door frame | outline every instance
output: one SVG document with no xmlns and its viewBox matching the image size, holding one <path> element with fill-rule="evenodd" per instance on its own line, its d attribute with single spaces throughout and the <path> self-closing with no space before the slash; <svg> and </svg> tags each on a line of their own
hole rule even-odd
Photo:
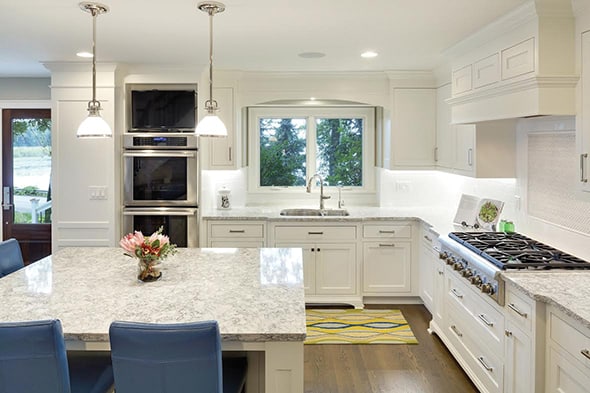
<svg viewBox="0 0 590 393">
<path fill-rule="evenodd" d="M 52 109 L 51 100 L 0 100 L 0 112 L 5 109 Z M 2 152 L 3 150 L 2 139 L 0 136 L 0 174 L 3 173 L 3 156 Z M 0 225 L 0 239 L 4 237 L 3 230 L 3 225 Z M 52 150 L 55 150 L 55 139 L 52 133 Z M 0 122 L 0 135 L 3 135 L 3 127 L 1 119 Z M 0 220 L 4 220 L 3 210 L 0 208 Z M 3 179 L 0 175 L 0 189 L 3 189 Z"/>
</svg>

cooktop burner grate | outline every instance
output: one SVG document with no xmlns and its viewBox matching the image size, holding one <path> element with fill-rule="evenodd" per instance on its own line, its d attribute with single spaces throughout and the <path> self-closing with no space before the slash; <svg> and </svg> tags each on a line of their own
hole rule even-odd
<svg viewBox="0 0 590 393">
<path fill-rule="evenodd" d="M 449 237 L 463 245 L 501 269 L 553 269 L 557 268 L 578 269 L 590 269 L 590 263 L 550 246 L 517 233 L 491 232 L 450 232 Z"/>
</svg>

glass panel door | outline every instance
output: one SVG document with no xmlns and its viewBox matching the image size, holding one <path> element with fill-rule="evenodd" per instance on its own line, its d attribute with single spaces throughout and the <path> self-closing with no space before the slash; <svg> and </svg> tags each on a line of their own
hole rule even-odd
<svg viewBox="0 0 590 393">
<path fill-rule="evenodd" d="M 49 109 L 6 109 L 2 111 L 3 131 L 3 191 L 2 196 L 3 238 L 16 238 L 19 242 L 26 263 L 33 262 L 51 253 L 51 209 L 52 205 L 51 174 L 51 117 Z"/>
</svg>

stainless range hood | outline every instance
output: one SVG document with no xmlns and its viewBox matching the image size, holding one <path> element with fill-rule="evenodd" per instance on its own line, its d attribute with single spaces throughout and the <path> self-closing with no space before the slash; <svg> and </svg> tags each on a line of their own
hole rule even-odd
<svg viewBox="0 0 590 393">
<path fill-rule="evenodd" d="M 535 0 L 527 3 L 489 25 L 446 51 L 445 55 L 451 59 L 452 69 L 452 97 L 446 101 L 451 105 L 453 123 L 457 124 L 502 119 L 549 115 L 576 115 L 576 85 L 579 77 L 575 73 L 575 21 L 570 0 Z"/>
</svg>

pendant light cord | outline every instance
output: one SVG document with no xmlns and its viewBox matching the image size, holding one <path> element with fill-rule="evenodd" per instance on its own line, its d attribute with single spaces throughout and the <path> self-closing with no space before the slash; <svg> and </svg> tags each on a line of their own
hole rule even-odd
<svg viewBox="0 0 590 393">
<path fill-rule="evenodd" d="M 98 9 L 92 7 L 91 12 L 93 19 L 92 43 L 92 55 L 93 53 L 92 60 L 92 102 L 95 103 L 96 101 L 96 21 L 98 13 Z"/>
<path fill-rule="evenodd" d="M 213 7 L 208 10 L 209 16 L 209 74 L 209 108 L 213 110 L 216 105 L 213 104 L 213 44 L 213 18 L 215 11 Z"/>
</svg>

